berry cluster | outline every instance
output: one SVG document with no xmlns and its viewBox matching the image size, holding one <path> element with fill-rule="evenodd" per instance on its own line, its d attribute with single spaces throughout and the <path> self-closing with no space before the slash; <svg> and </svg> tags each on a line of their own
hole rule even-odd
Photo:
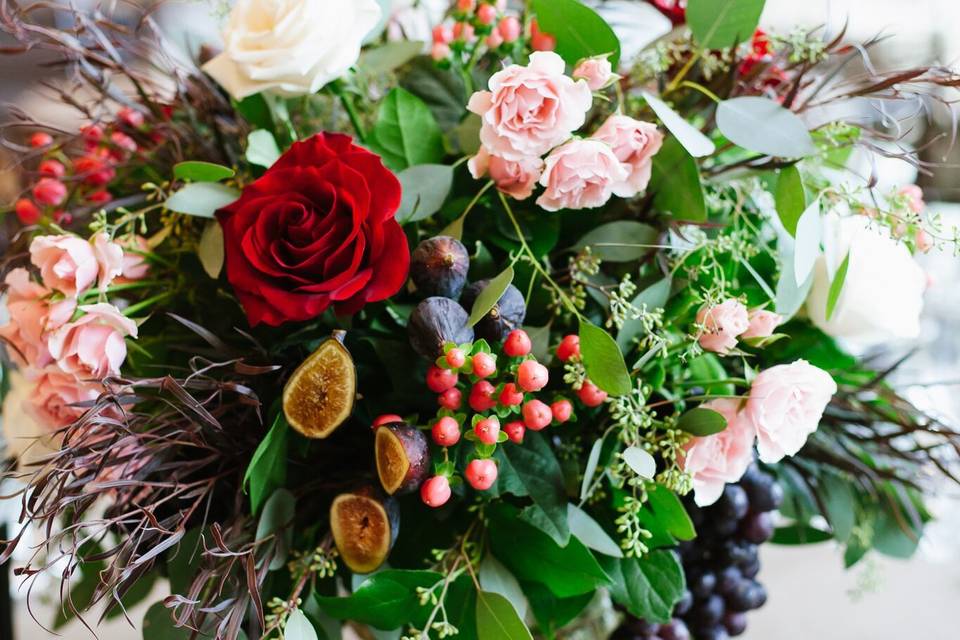
<svg viewBox="0 0 960 640">
<path fill-rule="evenodd" d="M 431 55 L 435 61 L 447 65 L 456 60 L 462 63 L 475 57 L 481 45 L 501 57 L 517 55 L 516 48 L 524 48 L 523 27 L 518 15 L 508 11 L 506 0 L 457 0 L 452 14 L 453 22 L 440 24 L 434 27 Z M 530 24 L 527 40 L 532 50 L 555 50 L 556 38 L 540 30 L 534 18 Z"/>
</svg>

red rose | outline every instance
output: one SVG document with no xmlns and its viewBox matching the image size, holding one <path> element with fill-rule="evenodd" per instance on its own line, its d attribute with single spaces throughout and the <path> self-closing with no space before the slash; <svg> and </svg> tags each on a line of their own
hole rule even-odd
<svg viewBox="0 0 960 640">
<path fill-rule="evenodd" d="M 333 304 L 338 313 L 351 314 L 361 309 L 366 303 L 383 300 L 397 292 L 407 279 L 410 256 L 406 238 L 394 215 L 400 204 L 401 188 L 398 179 L 385 167 L 378 156 L 353 144 L 351 138 L 343 134 L 322 133 L 293 145 L 263 176 L 245 188 L 238 200 L 216 213 L 224 232 L 227 275 L 252 326 L 263 322 L 273 326 L 315 318 Z"/>
</svg>

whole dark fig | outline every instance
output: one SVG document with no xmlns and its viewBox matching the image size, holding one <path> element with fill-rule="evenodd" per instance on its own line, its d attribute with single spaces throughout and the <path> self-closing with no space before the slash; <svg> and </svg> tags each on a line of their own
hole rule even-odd
<svg viewBox="0 0 960 640">
<path fill-rule="evenodd" d="M 469 266 L 469 255 L 463 244 L 455 238 L 448 236 L 438 236 L 422 241 L 412 254 L 410 274 L 420 293 L 425 297 L 440 296 L 455 299 L 459 297 L 466 283 Z"/>
<path fill-rule="evenodd" d="M 446 342 L 453 342 L 459 344 L 470 342 L 474 340 L 474 330 L 467 323 L 469 315 L 457 302 L 445 297 L 434 296 L 423 300 L 413 311 L 408 322 L 408 333 L 411 345 L 416 352 L 431 361 L 443 354 L 443 347 Z"/>
<path fill-rule="evenodd" d="M 475 326 L 475 335 L 492 343 L 502 342 L 510 331 L 521 327 L 525 318 L 526 308 L 523 295 L 512 283 L 507 288 L 497 303 Z M 461 305 L 469 312 L 480 293 L 489 285 L 489 279 L 472 283 L 465 288 L 461 297 Z"/>
</svg>

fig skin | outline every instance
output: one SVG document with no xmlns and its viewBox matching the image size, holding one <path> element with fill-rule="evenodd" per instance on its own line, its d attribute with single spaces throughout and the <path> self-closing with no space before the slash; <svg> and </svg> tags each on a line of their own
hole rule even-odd
<svg viewBox="0 0 960 640">
<path fill-rule="evenodd" d="M 400 512 L 398 502 L 373 486 L 367 485 L 337 496 L 330 507 L 330 524 L 335 544 L 345 564 L 355 573 L 363 574 L 370 573 L 380 567 L 386 560 L 399 534 Z"/>
<path fill-rule="evenodd" d="M 411 345 L 416 352 L 432 362 L 443 354 L 443 347 L 446 342 L 463 343 L 472 342 L 474 338 L 474 329 L 467 324 L 469 316 L 466 310 L 455 301 L 445 297 L 435 296 L 423 300 L 413 311 L 408 322 L 408 334 Z"/>
<path fill-rule="evenodd" d="M 494 307 L 474 327 L 476 337 L 484 339 L 491 343 L 500 344 L 512 330 L 521 328 L 526 315 L 526 307 L 523 295 L 514 285 L 510 284 Z M 490 280 L 486 279 L 472 283 L 465 288 L 461 297 L 461 305 L 469 311 L 479 295 L 489 284 Z"/>
<path fill-rule="evenodd" d="M 392 423 L 380 427 L 377 431 L 375 441 L 375 457 L 378 475 L 384 491 L 391 495 L 409 493 L 418 489 L 430 470 L 430 458 L 429 447 L 426 435 L 421 431 L 404 423 Z"/>
<path fill-rule="evenodd" d="M 439 296 L 457 300 L 467 282 L 467 274 L 469 267 L 469 255 L 463 244 L 455 238 L 448 236 L 438 236 L 422 241 L 413 252 L 411 260 L 410 275 L 421 295 L 425 297 Z"/>
</svg>

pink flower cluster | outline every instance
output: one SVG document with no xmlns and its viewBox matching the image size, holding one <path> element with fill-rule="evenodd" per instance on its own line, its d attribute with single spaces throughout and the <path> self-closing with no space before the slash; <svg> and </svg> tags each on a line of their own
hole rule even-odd
<svg viewBox="0 0 960 640">
<path fill-rule="evenodd" d="M 681 462 L 684 469 L 692 478 L 696 504 L 703 506 L 711 504 L 719 498 L 726 483 L 738 482 L 753 460 L 753 445 L 756 440 L 759 457 L 763 462 L 772 463 L 797 453 L 816 429 L 827 405 L 838 388 L 830 374 L 802 360 L 786 365 L 778 365 L 757 374 L 745 403 L 736 398 L 722 398 L 709 401 L 702 406 L 720 413 L 727 421 L 727 427 L 719 433 L 704 437 L 694 437 L 684 446 L 685 454 Z"/>
<path fill-rule="evenodd" d="M 137 324 L 104 299 L 104 292 L 113 283 L 136 280 L 146 276 L 148 266 L 140 254 L 125 250 L 101 231 L 88 240 L 72 235 L 35 236 L 30 246 L 31 263 L 39 273 L 39 282 L 35 281 L 27 268 L 14 268 L 5 277 L 8 322 L 0 328 L 0 337 L 6 344 L 11 356 L 34 387 L 25 407 L 27 414 L 50 431 L 66 425 L 81 415 L 85 409 L 74 404 L 96 399 L 103 390 L 102 379 L 118 374 L 127 354 L 125 337 L 137 337 Z M 132 242 L 139 252 L 146 248 L 145 240 L 138 238 Z"/>
<path fill-rule="evenodd" d="M 719 304 L 703 308 L 698 312 L 696 320 L 701 327 L 701 333 L 698 340 L 701 347 L 705 350 L 725 355 L 738 345 L 738 339 L 770 337 L 783 320 L 782 316 L 773 312 L 761 309 L 750 311 L 737 299 L 729 299 Z"/>
<path fill-rule="evenodd" d="M 477 179 L 489 175 L 499 190 L 516 199 L 530 198 L 538 184 L 545 188 L 536 204 L 549 211 L 601 207 L 614 195 L 626 198 L 635 196 L 646 188 L 651 176 L 652 159 L 662 145 L 662 136 L 655 125 L 617 114 L 610 116 L 590 138 L 574 137 L 574 133 L 582 127 L 593 104 L 592 91 L 609 85 L 616 78 L 606 57 L 586 59 L 576 66 L 572 78 L 566 75 L 564 60 L 554 52 L 539 51 L 531 54 L 528 66 L 511 65 L 491 76 L 488 91 L 478 91 L 471 96 L 467 109 L 481 117 L 480 150 L 469 162 L 470 173 Z"/>
<path fill-rule="evenodd" d="M 523 28 L 519 18 L 515 13 L 507 12 L 507 0 L 457 0 L 452 16 L 454 21 L 452 25 L 445 23 L 435 25 L 432 35 L 431 57 L 438 62 L 447 61 L 454 52 L 467 55 L 472 54 L 471 48 L 479 45 L 478 40 L 482 38 L 482 43 L 492 51 L 507 50 L 520 40 Z M 539 32 L 534 25 L 534 36 Z M 535 43 L 531 38 L 531 45 Z"/>
</svg>

